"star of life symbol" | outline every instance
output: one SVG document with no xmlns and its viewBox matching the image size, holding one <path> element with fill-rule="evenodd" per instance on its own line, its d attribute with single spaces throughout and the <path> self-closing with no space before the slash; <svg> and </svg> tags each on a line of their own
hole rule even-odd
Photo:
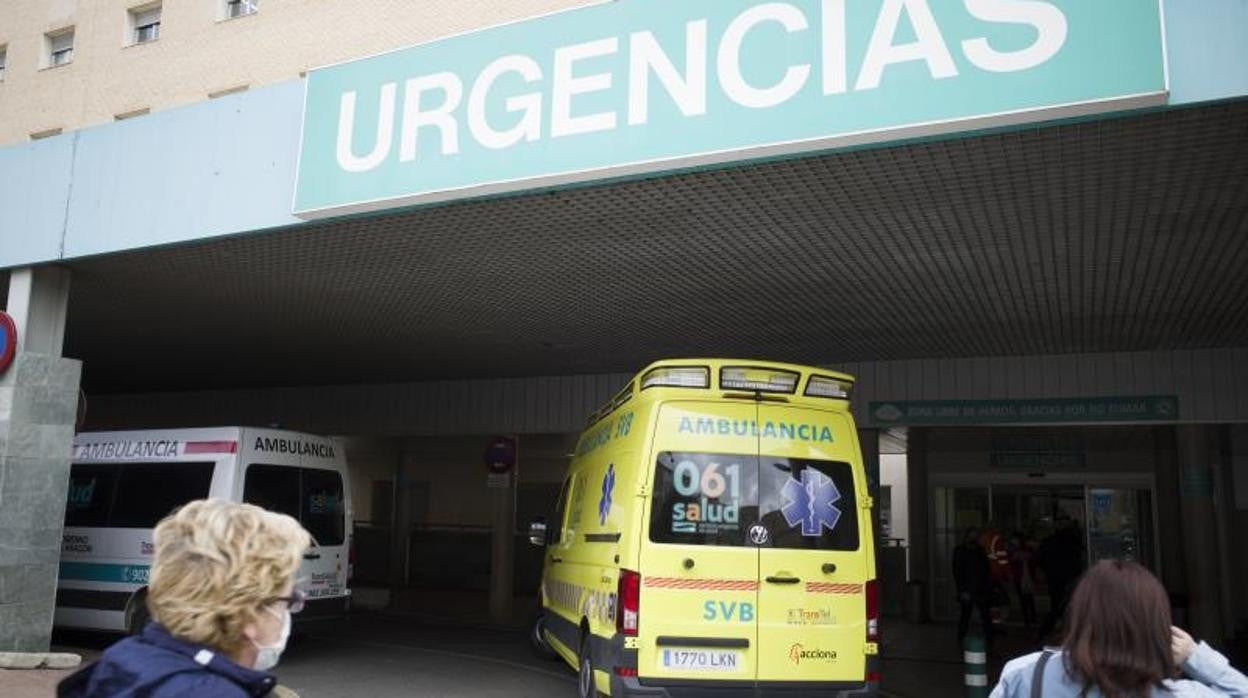
<svg viewBox="0 0 1248 698">
<path fill-rule="evenodd" d="M 598 510 L 600 521 L 600 525 L 605 525 L 607 519 L 612 505 L 612 494 L 615 482 L 615 473 L 613 464 L 609 464 L 608 469 L 603 479 L 601 489 L 601 495 Z"/>
<path fill-rule="evenodd" d="M 781 510 L 790 528 L 800 525 L 802 536 L 815 537 L 821 535 L 824 526 L 830 531 L 834 530 L 843 512 L 833 504 L 841 499 L 841 495 L 831 478 L 816 470 L 808 468 L 802 471 L 800 480 L 790 477 L 783 487 L 782 492 L 785 502 Z"/>
</svg>

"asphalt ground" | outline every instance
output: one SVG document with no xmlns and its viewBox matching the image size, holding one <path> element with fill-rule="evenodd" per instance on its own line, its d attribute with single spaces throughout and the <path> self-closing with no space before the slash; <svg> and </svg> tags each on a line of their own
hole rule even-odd
<svg viewBox="0 0 1248 698">
<path fill-rule="evenodd" d="M 282 684 L 306 698 L 414 696 L 443 697 L 541 696 L 555 698 L 576 696 L 575 678 L 570 668 L 559 662 L 537 658 L 531 652 L 524 631 L 372 613 L 359 613 L 345 620 L 316 624 L 297 631 L 276 672 Z M 940 656 L 884 656 L 883 698 L 911 697 L 938 698 L 966 695 L 961 683 L 962 667 L 955 652 L 946 651 Z M 4 698 L 46 698 L 55 694 L 55 684 L 70 672 L 60 671 L 0 672 L 0 695 Z M 94 661 L 103 650 L 119 639 L 119 635 L 59 630 L 54 634 L 54 650 L 81 653 L 85 662 Z M 938 643 L 933 635 L 925 633 L 900 647 L 903 655 L 927 654 L 911 651 Z"/>
<path fill-rule="evenodd" d="M 577 694 L 573 671 L 561 663 L 537 658 L 531 653 L 524 633 L 479 627 L 429 626 L 398 618 L 368 615 L 309 629 L 298 636 L 276 671 L 281 683 L 307 698 L 350 696 L 419 696 L 456 698 L 462 696 L 572 697 Z"/>
<path fill-rule="evenodd" d="M 575 675 L 563 663 L 534 657 L 522 630 L 491 627 L 482 623 L 360 612 L 345 620 L 321 623 L 298 630 L 276 672 L 281 682 L 305 698 L 414 696 L 445 697 L 539 696 L 555 698 L 576 696 Z M 964 669 L 953 626 L 938 624 L 913 625 L 885 618 L 881 693 L 884 698 L 953 698 L 967 695 L 963 682 Z M 0 671 L 0 698 L 46 698 L 54 695 L 55 684 L 69 672 L 61 671 Z M 54 636 L 55 650 L 81 653 L 88 663 L 120 636 L 105 634 L 59 631 Z M 1035 649 L 1021 629 L 1012 629 L 1003 637 L 998 652 L 989 661 L 990 682 L 995 682 L 1004 661 Z"/>
<path fill-rule="evenodd" d="M 572 697 L 576 695 L 575 677 L 570 668 L 558 662 L 540 659 L 532 655 L 523 632 L 470 626 L 431 625 L 397 617 L 361 613 L 346 620 L 321 623 L 297 631 L 275 672 L 281 684 L 297 692 L 303 698 L 470 697 Z M 70 672 L 56 671 L 0 672 L 0 696 L 7 698 L 41 698 L 54 695 L 56 682 Z M 58 631 L 54 636 L 55 649 L 81 653 L 87 663 L 121 636 L 101 633 Z"/>
</svg>

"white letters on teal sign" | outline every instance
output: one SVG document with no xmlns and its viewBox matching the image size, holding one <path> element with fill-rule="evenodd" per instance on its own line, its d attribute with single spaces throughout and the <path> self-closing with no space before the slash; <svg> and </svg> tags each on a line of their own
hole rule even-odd
<svg viewBox="0 0 1248 698">
<path fill-rule="evenodd" d="M 1166 87 L 1159 0 L 794 0 L 786 3 L 733 0 L 620 0 L 472 33 L 313 71 L 308 79 L 295 213 L 310 217 L 692 167 L 1164 103 Z"/>
</svg>

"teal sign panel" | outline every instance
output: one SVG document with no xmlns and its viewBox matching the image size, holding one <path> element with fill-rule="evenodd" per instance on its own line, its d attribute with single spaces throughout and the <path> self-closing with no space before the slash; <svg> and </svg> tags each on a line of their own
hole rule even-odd
<svg viewBox="0 0 1248 698">
<path fill-rule="evenodd" d="M 1164 104 L 1167 88 L 1160 0 L 794 0 L 786 3 L 733 0 L 619 0 L 475 32 L 312 71 L 308 76 L 294 213 L 311 218 L 773 157 Z"/>
<path fill-rule="evenodd" d="M 868 420 L 875 425 L 970 425 L 1024 423 L 1062 423 L 1160 421 L 1176 421 L 1179 417 L 1179 402 L 1175 395 L 1161 396 L 1140 396 L 1010 400 L 874 401 L 868 404 Z"/>
<path fill-rule="evenodd" d="M 149 580 L 150 567 L 146 565 L 134 565 L 99 563 L 69 562 L 61 562 L 59 566 L 59 578 L 63 580 L 73 580 L 138 584 L 146 584 Z"/>
</svg>

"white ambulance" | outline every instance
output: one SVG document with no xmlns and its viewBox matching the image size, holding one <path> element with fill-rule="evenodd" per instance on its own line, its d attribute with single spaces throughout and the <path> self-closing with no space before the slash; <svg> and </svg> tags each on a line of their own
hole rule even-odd
<svg viewBox="0 0 1248 698">
<path fill-rule="evenodd" d="M 55 617 L 57 626 L 135 633 L 147 620 L 145 595 L 153 551 L 152 530 L 158 521 L 187 501 L 211 497 L 250 503 L 297 518 L 315 541 L 305 555 L 296 584 L 308 594 L 309 604 L 297 617 L 300 622 L 345 614 L 349 607 L 352 528 L 350 485 L 343 448 L 335 439 L 289 431 L 233 427 L 84 433 L 75 436 L 60 565 Z"/>
</svg>

